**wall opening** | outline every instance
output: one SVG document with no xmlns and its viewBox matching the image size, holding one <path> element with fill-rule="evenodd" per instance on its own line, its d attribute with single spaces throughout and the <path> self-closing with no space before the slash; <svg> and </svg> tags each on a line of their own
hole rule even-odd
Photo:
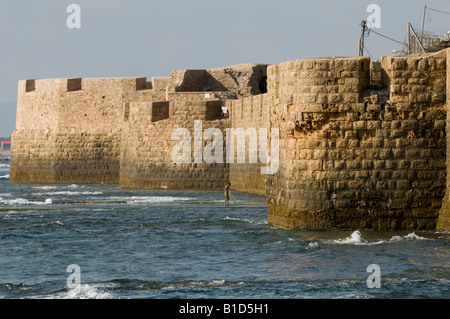
<svg viewBox="0 0 450 319">
<path fill-rule="evenodd" d="M 82 89 L 82 79 L 80 78 L 74 78 L 72 79 L 67 79 L 67 90 L 68 92 L 73 91 L 77 91 Z"/>
<path fill-rule="evenodd" d="M 259 82 L 259 89 L 261 94 L 267 93 L 267 76 L 262 76 L 262 77 Z"/>
<path fill-rule="evenodd" d="M 35 91 L 35 80 L 33 79 L 31 80 L 26 80 L 25 87 L 25 92 L 30 92 Z"/>
<path fill-rule="evenodd" d="M 145 80 L 147 80 L 146 77 L 141 77 L 143 78 L 136 78 L 136 90 L 146 90 L 147 88 L 147 83 L 149 83 Z"/>
<path fill-rule="evenodd" d="M 151 122 L 155 122 L 169 118 L 169 104 L 171 104 L 167 101 L 161 101 L 159 102 L 152 102 L 152 117 Z"/>
<path fill-rule="evenodd" d="M 206 120 L 209 121 L 220 119 L 223 115 L 222 106 L 223 106 L 222 101 L 218 100 L 214 100 L 210 101 L 207 101 L 205 106 L 206 108 Z"/>
</svg>

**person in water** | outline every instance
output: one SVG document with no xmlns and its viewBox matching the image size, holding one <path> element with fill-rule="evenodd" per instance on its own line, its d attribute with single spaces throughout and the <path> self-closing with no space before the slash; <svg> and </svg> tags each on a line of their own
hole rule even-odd
<svg viewBox="0 0 450 319">
<path fill-rule="evenodd" d="M 229 202 L 230 196 L 230 189 L 231 183 L 229 182 L 225 185 L 224 189 L 225 201 L 226 206 Z"/>
</svg>

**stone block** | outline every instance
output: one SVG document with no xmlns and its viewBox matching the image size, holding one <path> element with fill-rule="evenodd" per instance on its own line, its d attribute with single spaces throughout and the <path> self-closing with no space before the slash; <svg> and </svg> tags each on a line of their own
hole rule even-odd
<svg viewBox="0 0 450 319">
<path fill-rule="evenodd" d="M 406 190 L 410 189 L 411 185 L 410 181 L 408 180 L 397 180 L 396 183 L 396 188 L 400 190 Z"/>
<path fill-rule="evenodd" d="M 407 68 L 407 64 L 405 59 L 401 58 L 398 58 L 393 61 L 392 66 L 393 70 L 405 70 Z"/>
</svg>

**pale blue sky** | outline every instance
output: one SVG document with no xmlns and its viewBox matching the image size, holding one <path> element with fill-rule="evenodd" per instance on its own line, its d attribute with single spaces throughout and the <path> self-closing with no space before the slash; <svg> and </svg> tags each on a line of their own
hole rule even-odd
<svg viewBox="0 0 450 319">
<path fill-rule="evenodd" d="M 354 56 L 358 54 L 358 42 L 360 35 L 360 22 L 371 14 L 365 11 L 369 4 L 378 4 L 381 9 L 381 28 L 376 31 L 399 41 L 405 41 L 407 22 L 420 27 L 424 3 L 432 8 L 450 12 L 450 0 L 388 0 L 309 1 L 293 0 L 172 0 L 166 1 L 122 0 L 0 0 L 0 136 L 9 136 L 15 128 L 15 106 L 17 95 L 17 82 L 22 79 L 66 77 L 101 77 L 168 76 L 174 69 L 200 69 L 254 62 L 274 64 L 289 60 L 325 56 Z M 368 50 L 375 59 L 391 54 L 392 49 L 401 49 L 401 45 L 372 33 L 366 40 Z M 425 21 L 425 29 L 441 34 L 450 30 L 450 16 L 430 10 Z M 81 29 L 69 29 L 66 25 L 67 14 L 66 9 L 71 2 L 81 6 Z"/>
</svg>

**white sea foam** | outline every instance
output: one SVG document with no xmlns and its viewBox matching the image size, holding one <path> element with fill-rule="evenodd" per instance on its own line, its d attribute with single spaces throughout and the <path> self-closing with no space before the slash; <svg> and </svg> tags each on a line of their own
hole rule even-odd
<svg viewBox="0 0 450 319">
<path fill-rule="evenodd" d="M 244 219 L 233 217 L 226 216 L 224 219 L 225 220 L 240 221 L 249 223 L 254 224 L 265 224 L 268 222 L 265 220 L 256 220 Z"/>
<path fill-rule="evenodd" d="M 394 236 L 389 240 L 392 242 L 396 241 L 411 240 L 428 240 L 428 238 L 423 237 L 416 235 L 414 232 L 404 236 Z"/>
<path fill-rule="evenodd" d="M 77 188 L 81 188 L 85 186 L 83 185 L 72 184 L 67 187 L 69 188 L 73 188 L 71 189 Z"/>
<path fill-rule="evenodd" d="M 6 199 L 0 198 L 0 204 L 7 205 L 24 205 L 29 204 L 31 203 L 27 200 L 22 198 L 9 199 Z"/>
<path fill-rule="evenodd" d="M 274 242 L 263 244 L 263 246 L 274 246 L 279 245 L 283 243 L 282 241 L 278 241 Z"/>
<path fill-rule="evenodd" d="M 0 198 L 0 204 L 7 205 L 43 205 L 52 204 L 52 199 L 45 199 L 45 201 L 30 201 L 26 199 L 22 198 L 8 199 L 3 199 L 1 196 Z"/>
<path fill-rule="evenodd" d="M 362 237 L 360 232 L 357 230 L 350 235 L 350 236 L 343 239 L 340 239 L 332 240 L 333 243 L 342 244 L 362 244 L 366 242 Z"/>
<path fill-rule="evenodd" d="M 38 189 L 46 190 L 57 189 L 57 186 L 33 186 L 33 188 Z"/>
<path fill-rule="evenodd" d="M 317 242 L 310 242 L 307 247 L 307 249 L 314 249 L 319 248 L 319 243 Z"/>
<path fill-rule="evenodd" d="M 48 195 L 52 196 L 52 195 L 56 196 L 61 195 L 71 196 L 86 195 L 100 195 L 104 193 L 97 191 L 93 192 L 87 191 L 80 192 L 74 191 L 57 191 L 55 192 L 45 192 L 33 193 L 34 196 L 39 196 Z"/>
<path fill-rule="evenodd" d="M 235 286 L 241 286 L 245 284 L 244 282 L 234 283 L 229 283 L 222 279 L 217 279 L 219 280 L 205 281 L 193 281 L 177 283 L 164 287 L 164 289 L 177 289 L 182 288 L 201 287 L 214 287 Z"/>
<path fill-rule="evenodd" d="M 192 200 L 195 198 L 183 197 L 161 196 L 134 196 L 130 197 L 113 197 L 109 198 L 112 199 L 120 201 L 125 201 L 129 204 L 147 204 L 168 203 L 180 201 L 187 201 Z"/>
<path fill-rule="evenodd" d="M 62 293 L 54 295 L 46 296 L 43 298 L 48 299 L 110 299 L 114 297 L 112 295 L 104 291 L 99 290 L 96 286 L 85 284 L 74 288 Z"/>
<path fill-rule="evenodd" d="M 10 176 L 8 173 L 7 175 L 1 176 L 0 175 L 0 179 L 9 179 L 10 177 Z"/>
<path fill-rule="evenodd" d="M 213 287 L 219 287 L 224 285 L 225 284 L 225 280 L 214 280 L 210 282 L 206 285 Z"/>
<path fill-rule="evenodd" d="M 373 241 L 369 241 L 363 238 L 362 237 L 360 232 L 356 229 L 350 236 L 343 239 L 339 239 L 327 241 L 336 244 L 343 244 L 366 245 L 377 245 L 382 244 L 402 241 L 421 240 L 428 240 L 427 238 L 416 235 L 414 232 L 404 236 L 399 236 L 397 235 L 388 240 Z"/>
<path fill-rule="evenodd" d="M 0 163 L 0 168 L 9 168 L 10 166 L 10 164 L 8 163 Z"/>
</svg>

